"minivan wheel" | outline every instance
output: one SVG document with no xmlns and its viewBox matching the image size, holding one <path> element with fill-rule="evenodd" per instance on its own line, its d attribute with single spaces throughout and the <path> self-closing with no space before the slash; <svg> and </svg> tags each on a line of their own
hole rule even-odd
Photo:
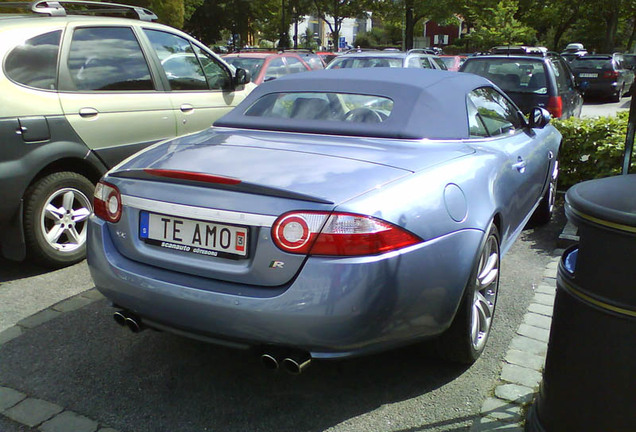
<svg viewBox="0 0 636 432">
<path fill-rule="evenodd" d="M 92 197 L 94 189 L 92 182 L 82 175 L 72 172 L 56 172 L 40 179 L 28 188 L 25 194 L 24 219 L 25 238 L 29 257 L 34 261 L 45 266 L 55 268 L 71 265 L 84 259 L 86 249 L 87 221 L 92 211 Z"/>
<path fill-rule="evenodd" d="M 613 101 L 616 102 L 620 102 L 623 95 L 624 88 L 624 84 L 622 87 L 618 89 L 616 93 L 614 94 Z"/>
</svg>

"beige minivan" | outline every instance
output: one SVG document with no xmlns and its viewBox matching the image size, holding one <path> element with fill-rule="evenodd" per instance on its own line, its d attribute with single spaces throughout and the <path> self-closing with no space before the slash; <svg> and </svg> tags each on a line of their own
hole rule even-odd
<svg viewBox="0 0 636 432">
<path fill-rule="evenodd" d="M 204 45 L 183 32 L 155 22 L 156 16 L 148 10 L 133 6 L 88 2 L 60 1 L 24 3 L 22 10 L 0 8 L 0 200 L 0 256 L 19 261 L 28 257 L 46 266 L 57 267 L 77 262 L 85 257 L 86 221 L 92 210 L 93 186 L 103 173 L 126 157 L 147 146 L 168 138 L 203 130 L 242 101 L 254 87 L 245 71 L 227 64 Z M 99 16 L 108 8 L 108 15 L 123 13 L 126 17 Z"/>
</svg>

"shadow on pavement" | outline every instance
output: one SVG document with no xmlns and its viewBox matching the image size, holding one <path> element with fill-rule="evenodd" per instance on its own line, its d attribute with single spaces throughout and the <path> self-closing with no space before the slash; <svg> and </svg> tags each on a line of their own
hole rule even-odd
<svg viewBox="0 0 636 432">
<path fill-rule="evenodd" d="M 320 431 L 393 402 L 410 400 L 455 380 L 460 382 L 466 368 L 442 363 L 424 354 L 421 345 L 361 358 L 335 362 L 314 362 L 309 372 L 298 376 L 264 370 L 257 357 L 245 352 L 222 348 L 150 330 L 137 334 L 118 327 L 112 322 L 112 311 L 104 299 L 41 325 L 0 347 L 0 384 L 59 405 L 122 431 L 271 431 Z M 457 413 L 456 425 L 441 430 L 467 430 L 472 421 L 469 410 Z"/>
</svg>

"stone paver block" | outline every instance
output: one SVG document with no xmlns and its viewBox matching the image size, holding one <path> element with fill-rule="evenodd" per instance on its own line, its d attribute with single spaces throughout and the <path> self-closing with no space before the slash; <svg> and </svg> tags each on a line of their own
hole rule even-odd
<svg viewBox="0 0 636 432">
<path fill-rule="evenodd" d="M 561 258 L 558 258 L 551 261 L 550 261 L 546 267 L 546 269 L 551 269 L 555 271 L 557 270 L 560 259 Z"/>
<path fill-rule="evenodd" d="M 554 304 L 555 298 L 555 294 L 551 294 L 535 293 L 533 300 L 534 303 L 542 304 L 548 306 L 553 306 Z"/>
<path fill-rule="evenodd" d="M 524 323 L 533 326 L 549 330 L 551 326 L 552 319 L 543 315 L 532 313 L 528 313 L 524 315 Z"/>
<path fill-rule="evenodd" d="M 61 315 L 61 312 L 51 309 L 47 308 L 18 322 L 19 326 L 27 328 L 34 328 L 44 323 Z"/>
<path fill-rule="evenodd" d="M 538 371 L 516 365 L 508 364 L 504 364 L 502 371 L 501 378 L 505 381 L 515 384 L 518 384 L 526 387 L 537 388 L 542 378 L 542 374 Z"/>
<path fill-rule="evenodd" d="M 507 423 L 490 419 L 485 417 L 475 421 L 473 425 L 470 430 L 470 432 L 484 432 L 488 431 L 507 432 L 524 432 L 522 425 L 518 423 Z"/>
<path fill-rule="evenodd" d="M 64 409 L 59 406 L 43 400 L 32 398 L 28 398 L 4 412 L 4 414 L 11 419 L 30 427 L 34 427 L 51 418 L 62 411 Z"/>
<path fill-rule="evenodd" d="M 533 389 L 528 387 L 515 384 L 506 384 L 495 387 L 495 394 L 497 398 L 502 399 L 506 401 L 518 404 L 523 404 L 528 403 L 532 401 L 535 393 Z"/>
<path fill-rule="evenodd" d="M 539 356 L 545 356 L 547 352 L 547 343 L 539 341 L 529 338 L 525 336 L 515 336 L 511 342 L 510 348 L 520 351 L 525 352 Z"/>
<path fill-rule="evenodd" d="M 82 293 L 79 295 L 82 297 L 90 299 L 94 301 L 100 300 L 105 298 L 97 289 L 93 288 Z"/>
<path fill-rule="evenodd" d="M 26 395 L 13 389 L 1 386 L 0 387 L 0 412 L 2 412 L 11 407 L 12 407 L 27 397 Z"/>
<path fill-rule="evenodd" d="M 552 317 L 553 313 L 553 306 L 549 306 L 535 303 L 531 303 L 528 308 L 528 311 L 531 312 L 549 317 Z"/>
<path fill-rule="evenodd" d="M 1 332 L 0 333 L 0 345 L 1 345 L 10 341 L 18 337 L 22 334 L 22 329 L 17 326 L 13 326 L 8 328 Z"/>
<path fill-rule="evenodd" d="M 518 334 L 543 342 L 547 343 L 549 339 L 550 331 L 546 329 L 541 328 L 527 325 L 528 324 L 521 324 L 517 332 Z"/>
<path fill-rule="evenodd" d="M 509 363 L 514 364 L 531 369 L 538 371 L 542 371 L 545 363 L 545 356 L 535 355 L 527 352 L 511 349 L 506 353 L 505 360 Z"/>
<path fill-rule="evenodd" d="M 56 305 L 52 306 L 53 309 L 62 312 L 68 312 L 76 310 L 81 308 L 93 302 L 93 300 L 83 297 L 79 296 L 75 296 L 56 304 Z"/>
<path fill-rule="evenodd" d="M 70 411 L 65 411 L 42 424 L 39 428 L 42 432 L 95 432 L 98 427 L 98 423 L 90 419 Z"/>
<path fill-rule="evenodd" d="M 496 398 L 489 398 L 484 401 L 481 410 L 481 415 L 495 420 L 499 420 L 509 422 L 518 422 L 522 420 L 521 410 L 521 406 Z"/>
<path fill-rule="evenodd" d="M 554 296 L 556 293 L 556 286 L 554 285 L 546 285 L 542 284 L 537 287 L 535 292 L 537 293 L 549 295 Z"/>
<path fill-rule="evenodd" d="M 552 279 L 556 279 L 556 277 L 557 273 L 556 268 L 549 268 L 549 267 L 545 269 L 543 275 L 545 278 Z"/>
</svg>

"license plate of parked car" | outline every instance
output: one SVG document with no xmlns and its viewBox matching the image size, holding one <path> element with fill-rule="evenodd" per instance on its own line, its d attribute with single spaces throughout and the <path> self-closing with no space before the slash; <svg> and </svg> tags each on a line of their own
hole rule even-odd
<svg viewBox="0 0 636 432">
<path fill-rule="evenodd" d="M 140 227 L 139 236 L 144 242 L 172 250 L 202 255 L 235 258 L 247 256 L 248 227 L 222 224 L 210 221 L 196 220 L 167 215 L 144 212 L 140 212 Z"/>
<path fill-rule="evenodd" d="M 580 72 L 579 77 L 584 78 L 597 78 L 598 76 L 598 74 L 596 73 L 581 73 Z"/>
</svg>

